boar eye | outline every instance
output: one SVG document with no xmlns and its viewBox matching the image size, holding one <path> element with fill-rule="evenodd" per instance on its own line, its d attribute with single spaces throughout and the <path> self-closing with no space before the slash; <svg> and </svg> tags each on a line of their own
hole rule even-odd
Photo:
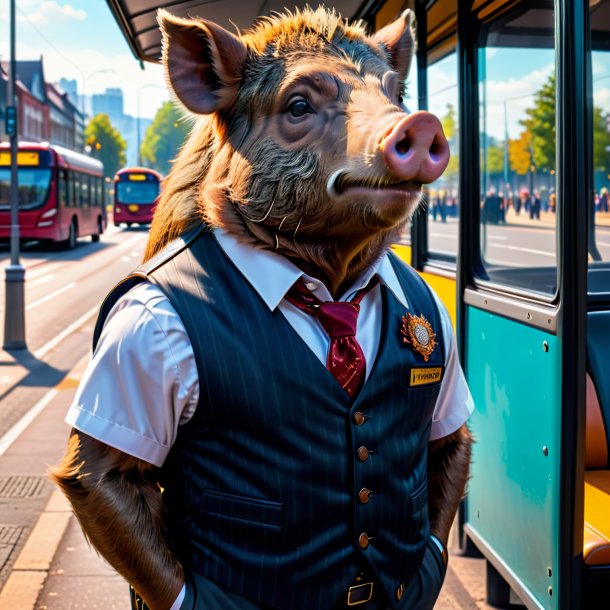
<svg viewBox="0 0 610 610">
<path fill-rule="evenodd" d="M 301 117 L 307 114 L 314 113 L 314 110 L 311 106 L 306 100 L 302 99 L 297 99 L 290 103 L 288 110 L 293 117 Z"/>
</svg>

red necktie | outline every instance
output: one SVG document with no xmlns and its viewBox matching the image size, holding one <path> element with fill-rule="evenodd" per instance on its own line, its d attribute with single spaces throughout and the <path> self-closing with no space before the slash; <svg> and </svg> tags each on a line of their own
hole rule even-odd
<svg viewBox="0 0 610 610">
<path fill-rule="evenodd" d="M 351 398 L 360 390 L 364 381 L 366 368 L 365 358 L 361 347 L 355 337 L 361 299 L 378 283 L 378 279 L 375 275 L 367 286 L 359 290 L 351 301 L 345 302 L 328 301 L 324 302 L 319 299 L 308 290 L 302 278 L 297 281 L 285 296 L 287 300 L 301 310 L 316 317 L 327 333 L 330 339 L 330 343 L 325 366 Z"/>
</svg>

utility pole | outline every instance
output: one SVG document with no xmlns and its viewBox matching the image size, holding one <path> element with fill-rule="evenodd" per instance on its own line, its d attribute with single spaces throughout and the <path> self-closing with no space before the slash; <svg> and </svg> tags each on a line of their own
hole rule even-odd
<svg viewBox="0 0 610 610">
<path fill-rule="evenodd" d="M 20 263 L 19 241 L 20 233 L 19 228 L 18 203 L 18 139 L 16 85 L 16 45 L 15 41 L 16 31 L 16 19 L 15 0 L 10 0 L 10 71 L 7 90 L 7 132 L 10 137 L 11 171 L 10 201 L 11 205 L 10 263 L 6 268 L 5 313 L 4 340 L 3 348 L 9 350 L 26 349 L 25 332 L 25 302 L 24 291 L 25 269 Z"/>
</svg>

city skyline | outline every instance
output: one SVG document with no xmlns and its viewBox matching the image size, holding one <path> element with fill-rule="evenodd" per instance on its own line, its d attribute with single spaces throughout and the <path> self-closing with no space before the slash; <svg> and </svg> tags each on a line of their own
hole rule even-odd
<svg viewBox="0 0 610 610">
<path fill-rule="evenodd" d="M 108 88 L 121 88 L 124 93 L 124 114 L 152 119 L 163 102 L 170 99 L 165 84 L 162 67 L 146 63 L 143 70 L 131 53 L 105 2 L 100 1 L 74 0 L 67 2 L 51 0 L 18 0 L 16 14 L 16 57 L 18 61 L 36 60 L 43 56 L 46 80 L 58 84 L 61 78 L 77 81 L 79 94 L 89 96 L 102 93 Z M 9 16 L 8 3 L 4 3 L 0 11 L 0 28 L 8 34 L 9 26 Z M 0 57 L 6 62 L 10 56 L 8 35 L 0 36 Z"/>
</svg>

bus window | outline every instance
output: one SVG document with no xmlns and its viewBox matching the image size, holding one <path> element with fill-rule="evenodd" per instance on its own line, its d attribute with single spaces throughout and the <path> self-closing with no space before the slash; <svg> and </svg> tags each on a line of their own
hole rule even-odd
<svg viewBox="0 0 610 610">
<path fill-rule="evenodd" d="M 103 179 L 100 177 L 95 178 L 96 201 L 96 207 L 103 207 L 104 203 L 102 185 L 103 187 Z"/>
<path fill-rule="evenodd" d="M 60 169 L 58 173 L 57 194 L 60 207 L 65 207 L 69 205 L 68 201 L 68 188 L 69 184 L 66 170 Z"/>
<path fill-rule="evenodd" d="M 91 177 L 88 175 L 81 175 L 81 207 L 90 207 L 91 188 L 90 187 Z"/>
<path fill-rule="evenodd" d="M 603 1 L 590 4 L 590 16 L 592 51 L 592 92 L 593 96 L 592 137 L 593 152 L 592 156 L 593 170 L 593 185 L 594 191 L 590 202 L 595 220 L 595 243 L 590 245 L 590 264 L 598 270 L 603 267 L 608 268 L 607 264 L 598 265 L 595 261 L 610 261 L 610 0 Z M 602 286 L 592 286 L 594 291 L 598 291 Z M 608 291 L 607 281 L 604 292 Z"/>
<path fill-rule="evenodd" d="M 51 179 L 52 170 L 44 168 L 24 168 L 20 167 L 18 170 L 18 205 L 20 210 L 30 210 L 39 208 L 43 206 L 47 200 Z M 0 170 L 0 209 L 10 209 L 10 201 L 11 171 L 10 167 L 2 167 Z"/>
<path fill-rule="evenodd" d="M 481 255 L 487 279 L 511 287 L 554 295 L 557 287 L 556 229 L 555 128 L 555 83 L 554 18 L 553 9 L 525 8 L 482 27 L 479 46 L 480 152 L 480 209 Z"/>
<path fill-rule="evenodd" d="M 457 59 L 456 52 L 452 53 L 429 65 L 427 74 L 428 102 L 428 110 L 440 119 L 450 147 L 451 158 L 448 166 L 442 177 L 424 189 L 424 196 L 427 202 L 428 214 L 428 245 L 431 257 L 437 254 L 456 259 L 458 247 L 458 182 L 459 152 L 458 115 Z"/>
<path fill-rule="evenodd" d="M 74 188 L 74 207 L 81 207 L 81 176 L 78 172 L 74 172 L 73 176 Z"/>
</svg>

